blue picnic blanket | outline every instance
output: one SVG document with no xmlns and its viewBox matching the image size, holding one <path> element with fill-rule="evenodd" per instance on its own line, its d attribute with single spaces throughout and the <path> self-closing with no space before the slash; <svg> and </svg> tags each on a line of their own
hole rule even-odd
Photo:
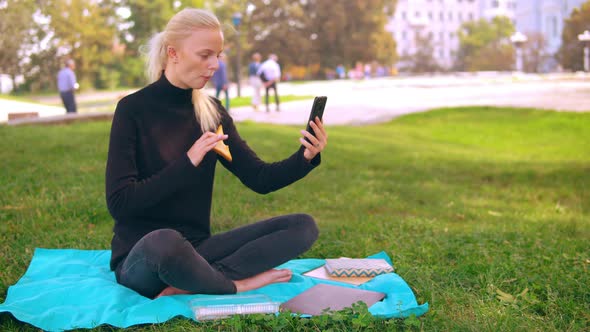
<svg viewBox="0 0 590 332">
<path fill-rule="evenodd" d="M 91 328 L 104 324 L 122 328 L 140 324 L 161 323 L 180 315 L 194 320 L 189 302 L 194 299 L 212 297 L 207 295 L 184 295 L 166 296 L 153 300 L 142 296 L 132 290 L 122 286 L 117 283 L 113 272 L 109 270 L 110 250 L 41 249 L 37 248 L 29 267 L 24 276 L 14 285 L 9 287 L 5 302 L 0 305 L 0 313 L 9 312 L 17 319 L 47 331 L 60 331 L 78 328 Z M 368 309 L 373 315 L 385 318 L 396 318 L 407 317 L 412 314 L 419 316 L 428 311 L 428 304 L 418 305 L 415 297 L 409 286 L 399 275 L 392 273 L 381 275 L 360 286 L 356 286 L 308 277 L 301 274 L 325 264 L 325 259 L 294 259 L 278 267 L 293 270 L 293 276 L 290 282 L 273 284 L 241 294 L 264 294 L 270 297 L 273 301 L 284 302 L 318 283 L 327 283 L 376 291 L 386 293 L 386 298 Z M 382 252 L 369 257 L 385 259 L 391 263 L 390 258 Z"/>
</svg>

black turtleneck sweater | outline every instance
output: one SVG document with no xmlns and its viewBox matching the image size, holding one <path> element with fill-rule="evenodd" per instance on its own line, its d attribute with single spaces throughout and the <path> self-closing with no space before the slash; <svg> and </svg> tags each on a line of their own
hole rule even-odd
<svg viewBox="0 0 590 332">
<path fill-rule="evenodd" d="M 246 186 L 259 193 L 268 193 L 286 186 L 302 178 L 321 162 L 319 154 L 309 163 L 303 156 L 304 146 L 287 159 L 273 163 L 267 163 L 259 159 L 238 134 L 232 118 L 216 99 L 224 131 L 229 136 L 225 143 L 229 146 L 233 159 L 231 164 L 212 151 L 208 152 L 198 166 L 193 166 L 187 155 L 187 151 L 202 134 L 199 124 L 196 119 L 191 99 L 191 89 L 181 89 L 173 86 L 163 74 L 158 81 L 120 100 L 113 118 L 106 171 L 106 197 L 108 209 L 115 221 L 112 249 L 111 269 L 115 269 L 126 256 L 137 241 L 154 229 L 171 228 L 179 231 L 195 245 L 210 236 L 210 212 L 215 168 L 218 160 Z"/>
</svg>

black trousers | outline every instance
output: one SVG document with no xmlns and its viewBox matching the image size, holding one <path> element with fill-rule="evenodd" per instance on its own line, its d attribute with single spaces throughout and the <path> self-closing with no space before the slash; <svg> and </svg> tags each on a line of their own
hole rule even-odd
<svg viewBox="0 0 590 332">
<path fill-rule="evenodd" d="M 76 113 L 77 111 L 77 107 L 74 95 L 74 91 L 72 90 L 68 90 L 70 91 L 64 91 L 60 92 L 60 96 L 67 113 Z"/>
<path fill-rule="evenodd" d="M 161 229 L 149 233 L 136 243 L 126 258 L 120 263 L 115 272 L 119 283 L 149 298 L 153 298 L 169 285 L 181 289 L 200 294 L 232 294 L 237 291 L 233 281 L 248 278 L 273 268 L 294 258 L 309 249 L 318 237 L 318 229 L 312 217 L 304 214 L 293 214 L 273 218 L 248 225 L 223 233 L 217 234 L 194 246 L 177 231 L 172 229 Z"/>
<path fill-rule="evenodd" d="M 272 89 L 274 90 L 275 100 L 277 106 L 277 110 L 278 110 L 279 104 L 279 97 L 277 89 L 277 85 L 276 82 L 273 82 L 273 83 L 265 87 L 265 101 L 267 111 L 269 108 L 269 90 Z"/>
</svg>

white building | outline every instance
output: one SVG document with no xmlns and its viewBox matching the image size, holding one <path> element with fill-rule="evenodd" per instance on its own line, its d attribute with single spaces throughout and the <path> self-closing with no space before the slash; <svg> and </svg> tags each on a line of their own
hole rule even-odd
<svg viewBox="0 0 590 332">
<path fill-rule="evenodd" d="M 433 58 L 444 68 L 452 68 L 456 51 L 459 46 L 457 32 L 462 23 L 484 18 L 489 20 L 497 16 L 505 16 L 510 18 L 514 23 L 518 31 L 525 34 L 538 33 L 542 34 L 547 44 L 546 54 L 552 57 L 544 66 L 545 70 L 552 70 L 558 65 L 553 56 L 558 50 L 561 44 L 561 35 L 565 19 L 569 17 L 573 9 L 579 6 L 587 0 L 398 0 L 396 11 L 388 24 L 387 28 L 392 34 L 397 44 L 398 57 L 410 56 L 416 52 L 416 46 L 415 37 L 417 33 L 430 37 L 434 48 Z M 401 60 L 398 64 L 398 69 L 402 69 L 405 64 Z"/>
<path fill-rule="evenodd" d="M 561 36 L 564 25 L 564 21 L 569 18 L 574 8 L 581 6 L 586 0 L 517 0 L 516 17 L 516 29 L 525 35 L 535 33 L 541 35 L 546 43 L 546 47 L 545 54 L 549 56 L 549 60 L 543 64 L 543 70 L 554 70 L 557 66 L 557 62 L 553 55 L 559 50 L 561 43 Z"/>
<path fill-rule="evenodd" d="M 483 18 L 490 20 L 495 17 L 500 16 L 504 16 L 510 18 L 514 23 L 515 17 L 516 19 L 515 11 L 517 7 L 517 0 L 479 0 L 479 8 L 482 19 Z"/>
<path fill-rule="evenodd" d="M 398 0 L 396 11 L 386 28 L 391 31 L 396 42 L 399 57 L 410 56 L 416 52 L 415 36 L 419 33 L 430 38 L 434 51 L 433 57 L 443 68 L 452 68 L 454 56 L 459 44 L 457 32 L 462 23 L 469 21 L 478 20 L 482 14 L 482 6 L 479 0 Z M 404 67 L 403 60 L 398 66 Z"/>
</svg>

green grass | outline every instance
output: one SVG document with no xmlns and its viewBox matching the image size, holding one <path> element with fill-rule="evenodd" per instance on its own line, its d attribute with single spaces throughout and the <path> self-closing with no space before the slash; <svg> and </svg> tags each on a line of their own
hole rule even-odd
<svg viewBox="0 0 590 332">
<path fill-rule="evenodd" d="M 329 127 L 329 146 L 323 154 L 322 165 L 302 180 L 276 193 L 262 196 L 250 192 L 223 168 L 217 171 L 212 216 L 214 231 L 221 231 L 259 219 L 285 213 L 305 212 L 315 216 L 321 231 L 320 239 L 304 257 L 361 257 L 384 250 L 392 257 L 397 271 L 415 291 L 419 303 L 429 302 L 430 312 L 418 319 L 379 321 L 368 318 L 362 313 L 349 311 L 334 317 L 317 317 L 311 320 L 268 316 L 237 317 L 206 325 L 179 318 L 164 324 L 130 329 L 136 331 L 180 331 L 202 329 L 239 331 L 304 330 L 349 330 L 536 331 L 587 331 L 590 327 L 590 147 L 590 114 L 504 108 L 460 108 L 410 115 L 385 124 L 362 127 Z M 8 285 L 16 283 L 28 267 L 34 247 L 98 249 L 109 249 L 112 223 L 104 202 L 104 171 L 110 124 L 103 122 L 48 127 L 0 127 L 0 157 L 2 161 L 0 208 L 0 301 L 4 301 Z M 264 125 L 247 122 L 238 124 L 241 134 L 262 158 L 269 161 L 286 157 L 297 148 L 298 127 Z M 5 315 L 0 316 L 0 330 L 32 331 L 36 330 Z M 104 326 L 97 331 L 111 330 Z"/>
</svg>

